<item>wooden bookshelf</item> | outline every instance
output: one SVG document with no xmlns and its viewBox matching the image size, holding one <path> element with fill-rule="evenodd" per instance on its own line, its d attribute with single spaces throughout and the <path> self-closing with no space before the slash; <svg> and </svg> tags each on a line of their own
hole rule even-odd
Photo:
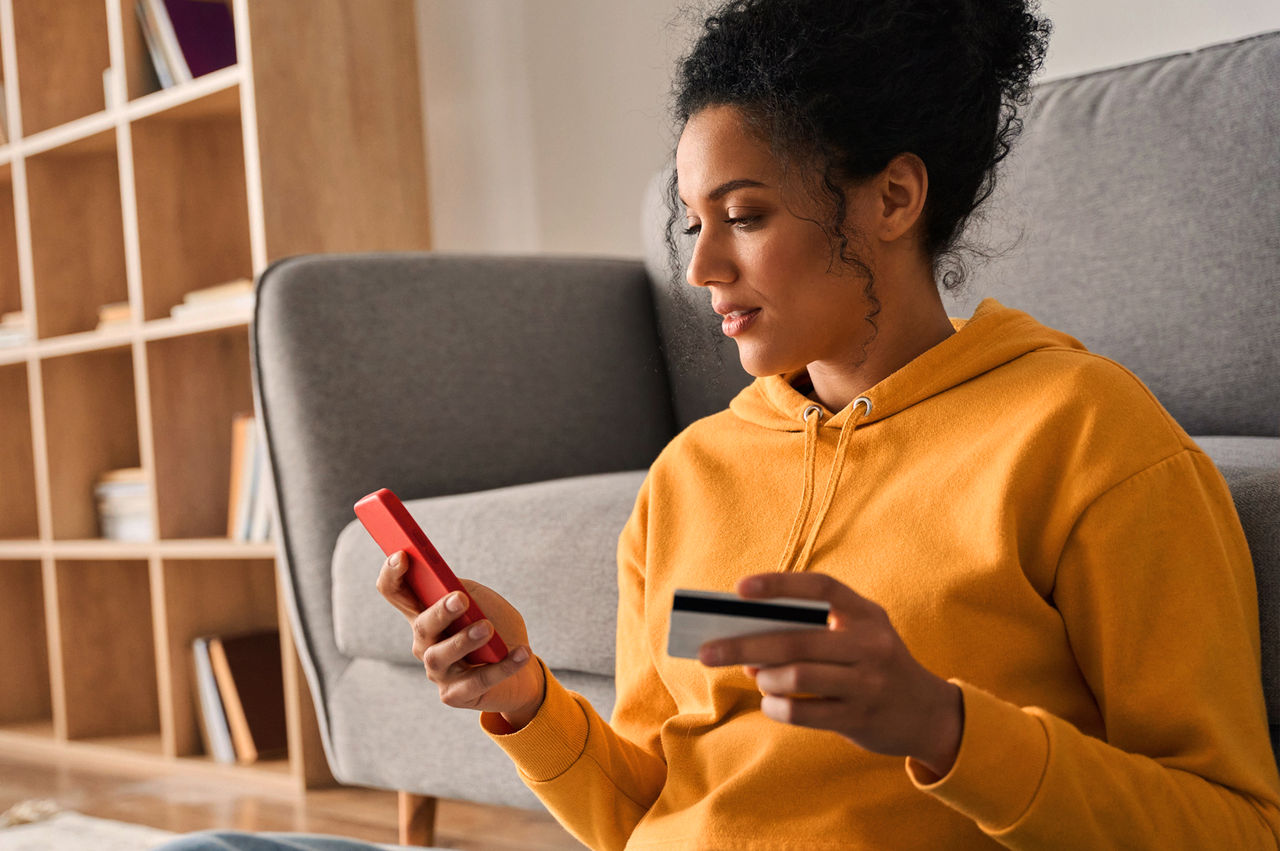
<svg viewBox="0 0 1280 851">
<path fill-rule="evenodd" d="M 238 64 L 160 91 L 131 0 L 0 0 L 0 82 L 7 106 L 0 156 L 0 313 L 24 311 L 33 334 L 25 344 L 0 347 L 0 647 L 0 750 L 56 754 L 162 772 L 211 773 L 298 790 L 331 783 L 278 585 L 275 544 L 226 540 L 232 415 L 252 407 L 248 330 L 250 314 L 176 320 L 169 313 L 191 291 L 240 277 L 256 277 L 275 259 L 300 253 L 369 250 L 421 250 L 429 247 L 424 145 L 413 0 L 227 0 L 235 18 Z M 289 758 L 247 767 L 220 765 L 202 753 L 190 644 L 198 634 L 280 627 L 289 739 Z M 101 539 L 92 485 L 105 470 L 141 466 L 151 489 L 155 541 L 121 542 Z M 97 331 L 98 309 L 113 302 L 129 303 L 130 321 Z"/>
</svg>

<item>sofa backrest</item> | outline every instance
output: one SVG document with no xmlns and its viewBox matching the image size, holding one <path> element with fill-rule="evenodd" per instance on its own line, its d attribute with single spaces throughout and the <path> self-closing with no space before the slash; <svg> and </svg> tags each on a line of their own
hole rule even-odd
<svg viewBox="0 0 1280 851">
<path fill-rule="evenodd" d="M 1277 172 L 1277 139 L 1280 135 L 1280 32 L 1039 85 L 984 222 L 972 232 L 982 245 L 1008 252 L 974 271 L 968 293 L 948 304 L 951 315 L 968 315 L 981 298 L 992 295 L 1131 368 L 1191 435 L 1280 435 L 1280 179 Z"/>
<path fill-rule="evenodd" d="M 1037 85 L 1020 137 L 979 220 L 968 231 L 978 246 L 1003 252 L 985 265 L 967 257 L 971 280 L 961 296 L 946 298 L 949 315 L 968 316 L 982 297 L 991 296 L 1079 339 L 1092 349 L 1132 368 L 1191 435 L 1280 435 L 1280 181 L 1277 177 L 1276 141 L 1280 136 L 1280 105 L 1274 91 L 1280 76 L 1279 32 Z M 720 335 L 705 292 L 691 295 L 699 308 L 692 322 L 672 298 L 663 232 L 666 219 L 661 174 L 651 183 L 645 205 L 646 263 L 654 282 L 660 333 L 668 349 L 685 346 L 695 353 L 692 369 L 668 360 L 679 427 L 721 408 L 751 379 L 739 366 L 735 343 Z"/>
<path fill-rule="evenodd" d="M 943 297 L 950 316 L 968 316 L 983 297 L 995 297 L 1132 369 L 1191 435 L 1253 436 L 1272 445 L 1252 451 L 1245 466 L 1233 466 L 1231 457 L 1249 438 L 1201 442 L 1223 468 L 1245 527 L 1257 571 L 1264 680 L 1274 750 L 1280 760 L 1280 543 L 1280 466 L 1251 456 L 1276 458 L 1280 432 L 1280 173 L 1276 158 L 1280 136 L 1280 31 L 1183 53 L 1039 84 L 1025 113 L 1023 132 L 999 174 L 996 191 L 965 233 L 975 246 L 995 254 L 989 261 L 962 254 L 970 273 L 966 287 Z M 663 236 L 667 220 L 664 192 L 669 172 L 653 178 L 645 200 L 646 265 L 651 279 L 679 429 L 725 406 L 750 379 L 739 364 L 735 343 L 721 334 L 705 293 L 692 292 L 693 312 L 671 296 L 672 286 L 689 289 L 671 269 Z M 672 352 L 688 351 L 691 363 L 677 363 Z"/>
</svg>

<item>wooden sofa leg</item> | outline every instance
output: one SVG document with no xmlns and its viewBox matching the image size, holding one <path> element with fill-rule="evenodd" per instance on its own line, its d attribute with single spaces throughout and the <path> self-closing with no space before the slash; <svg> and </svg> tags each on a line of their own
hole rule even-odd
<svg viewBox="0 0 1280 851">
<path fill-rule="evenodd" d="M 406 791 L 398 791 L 398 812 L 399 844 L 411 846 L 431 846 L 434 842 L 437 798 L 417 795 Z"/>
</svg>

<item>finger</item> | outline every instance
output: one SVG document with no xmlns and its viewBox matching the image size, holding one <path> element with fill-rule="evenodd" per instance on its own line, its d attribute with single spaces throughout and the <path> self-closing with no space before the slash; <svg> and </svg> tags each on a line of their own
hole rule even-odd
<svg viewBox="0 0 1280 851">
<path fill-rule="evenodd" d="M 424 609 L 417 597 L 404 581 L 408 565 L 408 559 L 403 551 L 398 551 L 387 558 L 382 565 L 376 581 L 376 587 L 380 594 L 412 622 Z"/>
<path fill-rule="evenodd" d="M 449 637 L 431 644 L 423 653 L 423 660 L 430 679 L 437 681 L 445 679 L 451 668 L 465 658 L 467 654 L 485 645 L 493 634 L 493 625 L 486 619 L 477 622 Z"/>
<path fill-rule="evenodd" d="M 846 699 L 851 692 L 853 682 L 860 678 L 858 672 L 846 665 L 838 665 L 811 663 L 800 663 L 774 667 L 760 668 L 755 677 L 757 686 L 764 695 L 816 698 Z"/>
<path fill-rule="evenodd" d="M 699 660 L 709 667 L 732 665 L 750 665 L 758 667 L 767 667 L 802 661 L 817 662 L 852 662 L 847 635 L 823 628 L 814 628 L 761 633 L 705 642 L 699 649 Z"/>
<path fill-rule="evenodd" d="M 799 573 L 765 573 L 746 577 L 738 582 L 737 591 L 741 596 L 752 599 L 786 597 L 827 601 L 831 606 L 833 613 L 839 611 L 856 618 L 874 614 L 880 610 L 879 606 L 829 575 L 818 573 L 803 572 Z"/>
<path fill-rule="evenodd" d="M 532 657 L 531 651 L 525 646 L 515 648 L 501 662 L 474 667 L 454 679 L 448 686 L 441 690 L 441 699 L 446 705 L 465 708 L 476 705 L 488 692 L 527 665 Z"/>
<path fill-rule="evenodd" d="M 467 609 L 469 602 L 465 594 L 461 592 L 454 592 L 447 595 L 419 614 L 412 621 L 414 637 L 413 653 L 416 657 L 421 658 L 426 649 L 439 641 L 449 626 Z"/>
<path fill-rule="evenodd" d="M 842 701 L 823 699 L 796 698 L 767 695 L 761 699 L 761 711 L 768 717 L 778 722 L 819 729 L 838 730 L 848 709 Z"/>
</svg>

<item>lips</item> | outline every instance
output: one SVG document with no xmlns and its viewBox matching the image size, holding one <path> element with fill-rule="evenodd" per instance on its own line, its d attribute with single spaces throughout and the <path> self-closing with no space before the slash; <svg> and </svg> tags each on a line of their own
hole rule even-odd
<svg viewBox="0 0 1280 851">
<path fill-rule="evenodd" d="M 725 315 L 722 321 L 722 330 L 727 336 L 734 337 L 744 332 L 755 320 L 761 311 L 760 307 L 752 309 L 734 310 Z"/>
<path fill-rule="evenodd" d="M 722 316 L 729 316 L 735 314 L 740 315 L 744 315 L 761 308 L 756 307 L 726 303 L 713 304 L 713 310 L 718 314 Z"/>
</svg>

